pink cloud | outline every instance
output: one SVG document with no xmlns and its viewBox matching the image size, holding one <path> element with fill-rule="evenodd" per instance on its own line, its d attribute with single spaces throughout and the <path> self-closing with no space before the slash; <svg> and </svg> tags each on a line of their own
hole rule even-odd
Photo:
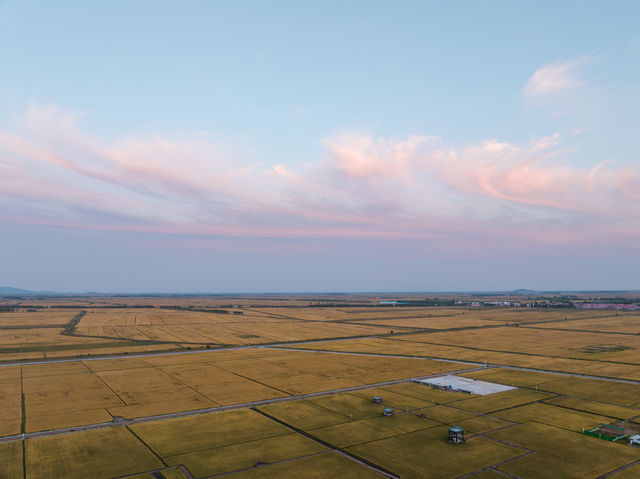
<svg viewBox="0 0 640 479">
<path fill-rule="evenodd" d="M 51 107 L 30 106 L 19 133 L 0 132 L 0 196 L 8 200 L 0 203 L 0 220 L 81 228 L 244 237 L 438 239 L 444 243 L 482 237 L 507 238 L 537 242 L 565 242 L 597 236 L 593 224 L 610 234 L 638 235 L 640 231 L 640 195 L 636 192 L 640 171 L 634 164 L 620 165 L 605 161 L 587 168 L 571 163 L 578 150 L 562 146 L 564 140 L 558 133 L 520 145 L 492 138 L 474 145 L 454 146 L 427 134 L 385 139 L 365 134 L 348 133 L 323 140 L 325 155 L 302 164 L 264 164 L 224 152 L 204 134 L 176 141 L 161 137 L 129 138 L 108 142 L 86 134 L 78 127 L 78 117 Z"/>
</svg>

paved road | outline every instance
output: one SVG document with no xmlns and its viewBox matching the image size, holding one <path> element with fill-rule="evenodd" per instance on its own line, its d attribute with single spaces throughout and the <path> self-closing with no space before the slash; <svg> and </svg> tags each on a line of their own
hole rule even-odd
<svg viewBox="0 0 640 479">
<path fill-rule="evenodd" d="M 485 366 L 453 371 L 414 378 L 408 378 L 371 384 L 348 387 L 299 395 L 295 395 L 278 398 L 229 405 L 158 415 L 127 419 L 59 429 L 0 437 L 0 443 L 19 441 L 25 439 L 44 437 L 81 431 L 100 429 L 110 427 L 158 421 L 174 418 L 185 417 L 237 409 L 256 407 L 276 403 L 317 397 L 334 394 L 393 385 L 410 382 L 415 379 L 421 379 L 439 377 L 448 374 L 456 374 L 484 369 Z"/>
</svg>

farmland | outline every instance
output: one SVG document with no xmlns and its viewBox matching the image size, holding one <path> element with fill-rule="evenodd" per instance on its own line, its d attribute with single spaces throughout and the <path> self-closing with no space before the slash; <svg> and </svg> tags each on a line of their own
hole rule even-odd
<svg viewBox="0 0 640 479">
<path fill-rule="evenodd" d="M 506 477 L 597 477 L 615 472 L 611 477 L 630 477 L 640 463 L 639 449 L 582 434 L 602 423 L 640 434 L 640 349 L 635 330 L 639 317 L 636 313 L 558 309 L 499 309 L 432 306 L 379 307 L 369 298 L 359 298 L 356 305 L 318 305 L 318 298 L 232 298 L 126 298 L 128 305 L 110 298 L 34 300 L 28 308 L 12 303 L 11 310 L 0 314 L 0 479 L 77 478 L 208 478 L 223 474 L 232 478 L 265 478 L 303 475 L 311 477 Z M 513 386 L 517 389 L 485 396 L 432 388 L 410 382 L 412 378 L 434 376 L 447 373 Z M 465 428 L 467 441 L 458 447 L 447 444 L 447 429 L 454 424 Z M 383 405 L 373 404 L 373 395 L 383 398 Z M 392 416 L 382 416 L 384 407 L 392 409 Z"/>
</svg>

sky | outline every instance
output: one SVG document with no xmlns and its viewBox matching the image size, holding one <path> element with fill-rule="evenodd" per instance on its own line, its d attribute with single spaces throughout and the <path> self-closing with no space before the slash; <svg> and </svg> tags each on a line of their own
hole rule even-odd
<svg viewBox="0 0 640 479">
<path fill-rule="evenodd" d="M 640 2 L 634 1 L 308 1 L 177 1 L 47 2 L 0 0 L 0 285 L 37 290 L 123 292 L 298 292 L 562 290 L 640 289 Z"/>
</svg>

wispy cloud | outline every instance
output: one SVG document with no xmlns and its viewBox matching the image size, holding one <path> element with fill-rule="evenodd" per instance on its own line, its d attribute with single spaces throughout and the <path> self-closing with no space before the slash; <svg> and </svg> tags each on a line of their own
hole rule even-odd
<svg viewBox="0 0 640 479">
<path fill-rule="evenodd" d="M 533 73 L 524 87 L 524 94 L 530 97 L 547 94 L 559 91 L 578 88 L 585 83 L 577 77 L 577 69 L 586 63 L 588 59 L 587 57 L 580 57 L 563 63 L 559 62 L 554 63 L 543 66 Z"/>
<path fill-rule="evenodd" d="M 607 161 L 585 168 L 571 162 L 580 151 L 562 144 L 566 140 L 558 133 L 520 145 L 492 138 L 475 145 L 452 145 L 429 135 L 412 135 L 405 138 L 378 138 L 370 134 L 347 133 L 323 140 L 325 156 L 303 163 L 268 165 L 252 159 L 230 157 L 206 136 L 195 134 L 191 139 L 171 140 L 163 137 L 129 138 L 106 142 L 81 131 L 77 118 L 52 107 L 31 106 L 18 132 L 0 132 L 0 221 L 56 225 L 95 229 L 254 237 L 323 238 L 404 238 L 441 239 L 443 245 L 483 237 L 527 239 L 531 241 L 574 241 L 592 237 L 631 236 L 636 242 L 640 234 L 640 198 L 635 187 L 640 180 L 638 164 L 619 164 Z"/>
</svg>

